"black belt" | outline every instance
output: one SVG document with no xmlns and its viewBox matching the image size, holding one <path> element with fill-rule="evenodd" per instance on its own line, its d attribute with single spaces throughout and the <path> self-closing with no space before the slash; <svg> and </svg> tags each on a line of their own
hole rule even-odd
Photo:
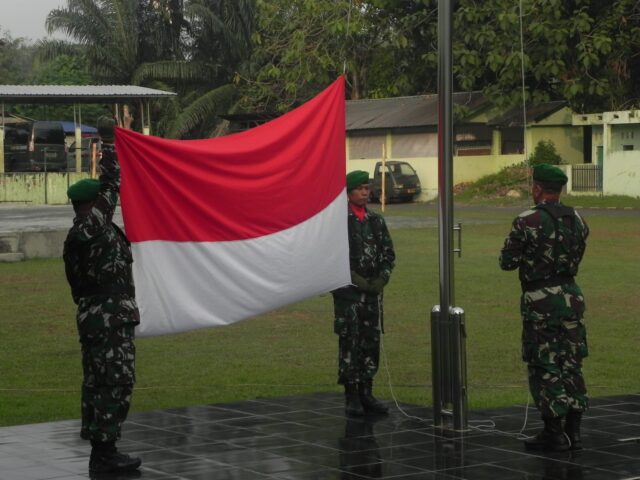
<svg viewBox="0 0 640 480">
<path fill-rule="evenodd" d="M 566 274 L 568 275 L 559 275 L 555 276 L 545 279 L 536 280 L 528 282 L 521 282 L 522 290 L 523 292 L 537 290 L 543 288 L 560 286 L 566 284 L 574 284 L 574 276 Z"/>
</svg>

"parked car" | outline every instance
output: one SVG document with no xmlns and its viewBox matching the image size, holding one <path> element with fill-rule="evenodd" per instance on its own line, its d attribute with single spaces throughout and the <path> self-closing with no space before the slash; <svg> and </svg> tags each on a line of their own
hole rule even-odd
<svg viewBox="0 0 640 480">
<path fill-rule="evenodd" d="M 28 141 L 31 127 L 29 123 L 17 123 L 4 126 L 4 150 L 5 172 L 11 172 L 18 171 L 22 168 L 26 168 L 29 164 L 28 151 Z"/>
<path fill-rule="evenodd" d="M 28 146 L 30 164 L 28 170 L 35 171 L 65 171 L 67 166 L 67 149 L 65 141 L 65 133 L 61 122 L 41 121 L 35 121 L 32 123 Z"/>
<path fill-rule="evenodd" d="M 81 139 L 80 150 L 81 148 L 81 171 L 86 172 L 90 171 L 91 167 L 92 145 L 96 145 L 97 156 L 101 152 L 98 146 L 99 142 L 99 137 L 91 137 L 86 137 Z M 74 140 L 68 148 L 67 161 L 67 171 L 76 171 L 76 143 Z"/>
<path fill-rule="evenodd" d="M 65 171 L 67 164 L 67 150 L 65 142 L 65 134 L 61 122 L 37 121 L 9 125 L 5 127 L 5 172 L 53 171 Z"/>
<path fill-rule="evenodd" d="M 421 185 L 417 173 L 409 163 L 402 161 L 398 161 L 390 160 L 385 163 L 385 170 L 384 174 L 385 182 L 385 203 L 393 200 L 406 201 L 412 201 L 415 197 L 421 193 Z M 370 180 L 370 196 L 372 200 L 380 201 L 382 194 L 382 181 L 383 175 L 382 162 L 377 162 L 375 166 L 373 179 Z"/>
</svg>

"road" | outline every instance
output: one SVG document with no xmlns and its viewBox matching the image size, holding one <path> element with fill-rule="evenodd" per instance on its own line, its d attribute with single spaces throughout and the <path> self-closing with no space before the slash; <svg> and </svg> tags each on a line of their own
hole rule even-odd
<svg viewBox="0 0 640 480">
<path fill-rule="evenodd" d="M 0 206 L 0 233 L 35 231 L 58 230 L 67 229 L 71 227 L 74 215 L 72 205 L 64 205 L 29 206 L 14 204 L 5 204 Z M 122 226 L 122 219 L 119 206 L 114 216 L 115 222 Z"/>
<path fill-rule="evenodd" d="M 16 204 L 0 204 L 0 233 L 55 230 L 67 229 L 71 226 L 73 217 L 73 210 L 71 205 L 35 206 Z M 418 205 L 410 203 L 408 204 L 392 204 L 386 207 L 385 217 L 390 228 L 434 228 L 438 227 L 437 214 L 437 205 L 433 203 Z M 481 220 L 464 218 L 464 212 L 483 212 L 510 213 L 514 215 L 526 209 L 522 206 L 508 207 L 476 206 L 462 206 L 456 205 L 455 210 L 456 222 L 460 216 L 464 224 L 481 224 L 504 223 L 503 219 L 494 221 L 490 220 Z M 618 216 L 631 216 L 640 217 L 640 209 L 583 209 L 582 211 L 586 217 L 597 215 Z M 425 216 L 402 216 L 397 213 L 407 210 L 414 210 L 418 208 L 424 208 Z M 118 206 L 114 218 L 117 224 L 122 226 L 122 218 L 120 209 Z M 378 211 L 379 205 L 373 204 L 374 208 Z"/>
</svg>

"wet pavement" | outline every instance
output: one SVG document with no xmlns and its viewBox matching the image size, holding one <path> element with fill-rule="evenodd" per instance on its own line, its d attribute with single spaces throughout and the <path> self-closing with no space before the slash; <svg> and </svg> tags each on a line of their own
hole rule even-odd
<svg viewBox="0 0 640 480">
<path fill-rule="evenodd" d="M 226 404 L 196 406 L 134 414 L 125 422 L 120 450 L 142 457 L 143 464 L 138 475 L 104 475 L 90 477 L 87 472 L 89 445 L 78 437 L 79 421 L 75 420 L 0 428 L 0 480 L 74 480 L 90 478 L 138 478 L 158 480 L 244 479 L 321 480 L 395 479 L 399 480 L 462 479 L 479 480 L 490 479 L 605 480 L 640 479 L 640 394 L 595 399 L 583 422 L 583 451 L 548 454 L 526 451 L 516 436 L 524 423 L 525 405 L 470 413 L 471 431 L 446 435 L 430 426 L 431 408 L 400 404 L 405 414 L 393 406 L 389 417 L 346 419 L 343 413 L 343 396 L 336 393 L 262 399 Z M 530 406 L 526 435 L 534 434 L 542 424 Z"/>
</svg>

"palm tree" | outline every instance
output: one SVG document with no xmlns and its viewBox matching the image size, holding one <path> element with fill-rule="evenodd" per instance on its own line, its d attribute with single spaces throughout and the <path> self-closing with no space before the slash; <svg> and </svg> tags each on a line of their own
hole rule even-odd
<svg viewBox="0 0 640 480">
<path fill-rule="evenodd" d="M 140 44 L 138 16 L 140 3 L 136 0 L 68 0 L 66 8 L 55 9 L 48 14 L 46 25 L 49 34 L 59 30 L 75 41 L 75 43 L 60 41 L 45 41 L 40 44 L 45 56 L 56 56 L 60 53 L 77 52 L 78 46 L 87 47 L 82 49 L 88 60 L 91 72 L 97 80 L 110 83 L 124 84 L 129 83 L 133 74 L 142 62 Z"/>
<path fill-rule="evenodd" d="M 236 67 L 249 55 L 250 38 L 253 22 L 254 0 L 192 0 L 183 5 L 183 0 L 67 0 L 67 7 L 53 10 L 47 18 L 46 25 L 49 32 L 61 31 L 76 42 L 47 41 L 40 44 L 45 58 L 80 50 L 87 56 L 92 74 L 98 81 L 110 83 L 162 86 L 178 92 L 180 97 L 167 109 L 171 115 L 160 122 L 166 136 L 179 137 L 189 133 L 203 136 L 210 129 L 217 114 L 228 109 L 235 97 L 235 88 L 232 81 Z"/>
<path fill-rule="evenodd" d="M 188 59 L 182 62 L 157 62 L 142 66 L 136 73 L 134 80 L 138 82 L 153 79 L 176 84 L 187 83 L 188 87 L 181 98 L 183 105 L 174 121 L 168 123 L 166 132 L 168 136 L 179 137 L 189 133 L 207 137 L 213 133 L 217 122 L 217 115 L 232 108 L 237 97 L 237 90 L 234 80 L 238 70 L 242 70 L 250 57 L 251 49 L 251 35 L 253 31 L 255 11 L 255 0 L 191 0 L 185 4 L 184 10 L 191 42 Z"/>
</svg>

